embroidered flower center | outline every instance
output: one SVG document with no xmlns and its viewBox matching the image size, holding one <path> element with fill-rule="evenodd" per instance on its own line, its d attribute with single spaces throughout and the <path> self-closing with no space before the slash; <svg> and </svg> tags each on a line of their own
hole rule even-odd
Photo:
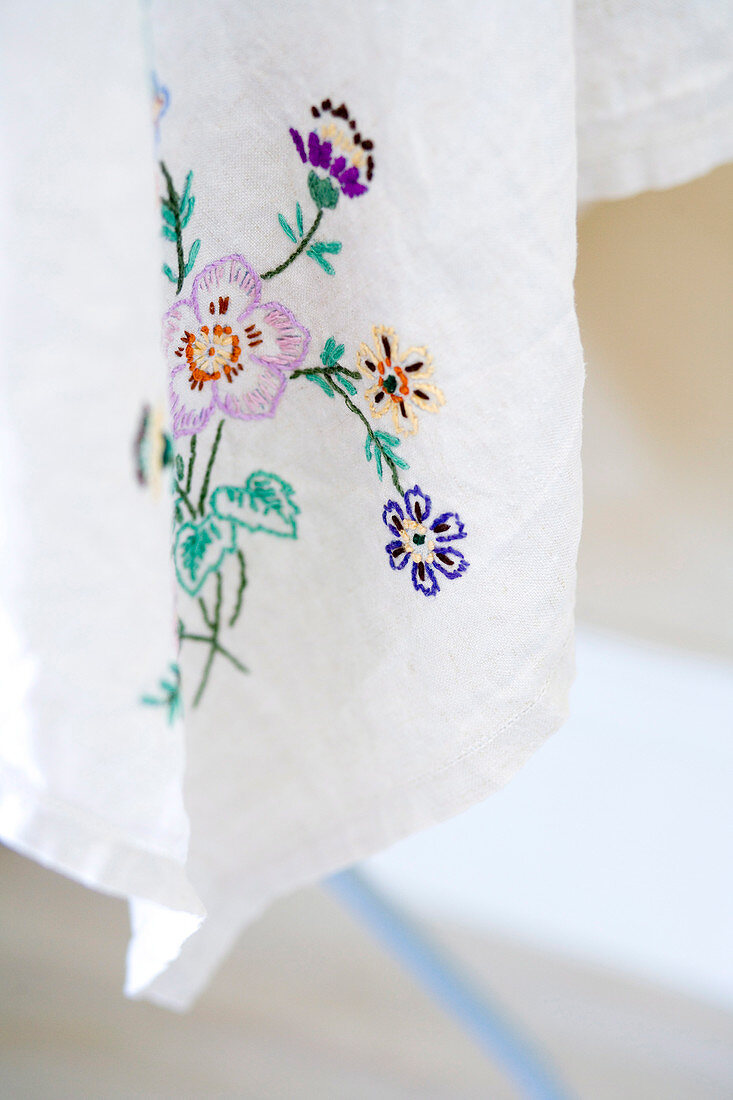
<svg viewBox="0 0 733 1100">
<path fill-rule="evenodd" d="M 185 355 L 190 371 L 190 387 L 202 391 L 205 383 L 219 380 L 223 375 L 230 384 L 234 377 L 241 372 L 243 366 L 239 361 L 242 351 L 239 336 L 233 332 L 231 326 L 217 323 L 212 326 L 202 324 L 197 335 L 185 330 L 181 344 L 175 354 L 180 357 Z M 250 350 L 263 343 L 261 331 L 252 323 L 244 328 L 244 335 Z M 218 297 L 218 315 L 225 316 L 229 307 L 229 297 Z M 217 304 L 211 300 L 208 308 L 211 315 L 217 314 Z"/>
<path fill-rule="evenodd" d="M 364 150 L 356 144 L 352 136 L 337 125 L 334 121 L 322 125 L 320 133 L 321 140 L 330 141 L 334 149 L 339 153 L 346 156 L 355 167 L 359 168 L 365 163 Z"/>
<path fill-rule="evenodd" d="M 400 404 L 410 393 L 409 381 L 403 369 L 397 365 L 393 366 L 389 357 L 386 361 L 380 360 L 377 364 L 379 376 L 379 383 L 382 393 L 376 396 L 377 404 L 387 395 L 396 404 Z"/>
<path fill-rule="evenodd" d="M 241 352 L 239 337 L 232 333 L 231 327 L 217 324 L 211 328 L 206 325 L 201 326 L 198 336 L 186 331 L 183 350 L 190 369 L 192 387 L 202 389 L 204 382 L 217 380 L 224 374 L 229 382 L 242 368 L 238 362 Z"/>
<path fill-rule="evenodd" d="M 435 540 L 430 537 L 432 533 L 424 524 L 406 518 L 402 523 L 401 539 L 405 549 L 410 555 L 414 563 L 423 562 L 431 565 L 434 560 Z"/>
</svg>

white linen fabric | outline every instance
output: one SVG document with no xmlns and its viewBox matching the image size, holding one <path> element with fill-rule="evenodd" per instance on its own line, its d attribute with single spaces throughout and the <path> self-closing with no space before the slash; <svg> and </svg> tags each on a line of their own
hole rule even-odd
<svg viewBox="0 0 733 1100">
<path fill-rule="evenodd" d="M 39 2 L 3 15 L 13 110 L 9 117 L 8 333 L 22 316 L 24 353 L 3 356 L 5 469 L 2 591 L 8 650 L 0 782 L 0 832 L 9 843 L 93 885 L 134 898 L 127 990 L 179 1009 L 190 1004 L 238 933 L 270 900 L 465 808 L 500 787 L 563 720 L 571 677 L 575 563 L 581 516 L 580 454 L 582 361 L 574 308 L 577 95 L 584 199 L 673 182 L 730 155 L 721 121 L 732 105 L 718 35 L 729 10 L 693 8 L 674 67 L 662 61 L 652 33 L 657 10 L 643 5 L 650 51 L 627 56 L 638 22 L 625 5 L 580 6 L 577 82 L 572 3 L 421 4 L 156 2 L 146 9 L 143 29 L 154 75 L 155 164 L 141 118 L 144 79 L 133 4 L 106 9 L 76 0 L 63 8 Z M 673 140 L 690 118 L 692 86 L 705 149 L 683 160 Z M 130 453 L 144 407 L 146 456 L 136 485 Z M 170 455 L 151 426 L 167 404 Z M 656 140 L 662 98 L 669 144 Z M 156 476 L 173 495 L 151 493 Z"/>
</svg>

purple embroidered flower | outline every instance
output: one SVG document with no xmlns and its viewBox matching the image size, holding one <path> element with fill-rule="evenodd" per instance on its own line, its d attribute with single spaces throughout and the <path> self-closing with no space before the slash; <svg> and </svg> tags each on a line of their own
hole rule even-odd
<svg viewBox="0 0 733 1100">
<path fill-rule="evenodd" d="M 374 172 L 373 141 L 362 136 L 344 104 L 334 108 L 330 100 L 326 99 L 318 106 L 311 107 L 311 113 L 314 119 L 313 128 L 304 138 L 298 130 L 291 128 L 290 134 L 303 164 L 310 163 L 314 169 L 327 170 L 347 197 L 356 197 L 366 192 Z"/>
<path fill-rule="evenodd" d="M 231 255 L 208 265 L 195 278 L 190 299 L 177 301 L 163 318 L 163 340 L 170 371 L 169 387 L 173 434 L 177 437 L 194 434 L 202 429 L 217 408 L 229 416 L 244 420 L 255 420 L 274 416 L 289 375 L 305 358 L 311 336 L 286 307 L 277 302 L 261 303 L 261 285 L 259 277 L 241 255 Z"/>
<path fill-rule="evenodd" d="M 455 579 L 465 572 L 469 564 L 463 555 L 453 544 L 466 536 L 465 527 L 455 512 L 444 512 L 430 522 L 432 505 L 429 497 L 417 486 L 405 493 L 403 505 L 390 499 L 383 510 L 384 523 L 396 538 L 385 546 L 390 565 L 395 570 L 403 570 L 410 561 L 413 587 L 427 596 L 435 596 L 439 590 L 437 572 L 449 579 Z"/>
</svg>

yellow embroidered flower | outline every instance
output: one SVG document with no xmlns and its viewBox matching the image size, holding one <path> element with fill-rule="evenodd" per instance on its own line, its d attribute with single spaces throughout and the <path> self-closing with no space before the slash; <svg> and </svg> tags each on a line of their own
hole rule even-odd
<svg viewBox="0 0 733 1100">
<path fill-rule="evenodd" d="M 399 354 L 398 339 L 393 329 L 383 326 L 373 326 L 374 350 L 362 342 L 357 354 L 357 366 L 366 379 L 371 380 L 374 384 L 364 393 L 374 417 L 380 417 L 391 410 L 394 427 L 399 434 L 416 434 L 419 425 L 415 409 L 436 412 L 445 400 L 442 391 L 434 385 L 425 381 L 433 374 L 432 358 L 425 347 L 411 347 L 403 354 Z"/>
</svg>

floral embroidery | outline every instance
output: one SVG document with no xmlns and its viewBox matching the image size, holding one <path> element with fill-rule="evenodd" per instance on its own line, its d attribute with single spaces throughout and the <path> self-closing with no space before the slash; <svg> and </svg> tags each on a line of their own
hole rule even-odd
<svg viewBox="0 0 733 1100">
<path fill-rule="evenodd" d="M 204 645 L 207 654 L 192 705 L 200 703 L 217 656 L 243 674 L 249 669 L 225 645 L 225 631 L 239 622 L 249 581 L 245 552 L 249 539 L 264 534 L 284 540 L 297 540 L 300 510 L 292 486 L 279 475 L 258 469 L 234 484 L 211 484 L 227 418 L 239 422 L 273 418 L 290 382 L 303 377 L 358 420 L 365 434 L 364 453 L 381 481 L 387 470 L 398 496 L 384 505 L 383 518 L 391 537 L 384 550 L 394 572 L 409 571 L 414 589 L 427 597 L 439 594 L 441 580 L 462 577 L 470 564 L 455 544 L 466 537 L 465 527 L 455 511 L 433 515 L 432 499 L 416 484 L 406 491 L 399 480 L 409 466 L 401 445 L 418 431 L 420 412 L 436 412 L 446 399 L 432 381 L 433 361 L 425 346 L 411 346 L 401 353 L 395 329 L 375 324 L 370 345 L 364 342 L 357 348 L 355 370 L 343 365 L 346 347 L 330 335 L 320 351 L 320 362 L 306 366 L 311 334 L 289 309 L 278 301 L 262 302 L 262 283 L 286 270 L 303 253 L 330 275 L 335 273 L 329 258 L 340 254 L 341 242 L 315 239 L 325 213 L 337 207 L 341 194 L 350 200 L 367 193 L 374 175 L 373 141 L 364 138 L 344 104 L 335 108 L 328 99 L 311 108 L 311 130 L 289 130 L 296 152 L 308 169 L 307 186 L 316 213 L 307 229 L 300 201 L 296 201 L 294 219 L 278 214 L 279 225 L 293 249 L 283 262 L 259 275 L 238 251 L 209 264 L 196 273 L 187 298 L 178 298 L 163 316 L 163 342 L 167 366 L 173 442 L 164 435 L 161 418 L 146 408 L 137 438 L 137 475 L 146 484 L 173 459 L 174 522 L 172 555 L 183 608 L 178 625 L 178 642 Z M 163 237 L 175 244 L 177 267 L 162 267 L 178 297 L 199 253 L 200 240 L 193 241 L 185 258 L 183 234 L 194 212 L 191 171 L 179 196 L 164 162 L 160 162 L 167 194 L 162 201 Z M 161 680 L 162 697 L 145 696 L 148 705 L 167 706 L 172 715 L 181 706 L 177 664 L 173 680 Z M 197 469 L 197 456 L 213 417 L 219 418 L 202 471 Z M 389 412 L 394 434 L 372 426 Z M 159 119 L 168 107 L 168 92 L 156 84 L 160 97 Z M 191 626 L 190 610 L 196 605 L 201 626 Z"/>
<path fill-rule="evenodd" d="M 277 475 L 260 470 L 249 475 L 243 486 L 219 485 L 209 496 L 209 486 L 225 423 L 222 418 L 217 428 L 197 498 L 193 488 L 198 435 L 191 435 L 187 465 L 180 454 L 176 456 L 174 491 L 176 496 L 173 556 L 177 579 L 181 589 L 191 598 L 196 597 L 204 628 L 192 630 L 179 618 L 178 634 L 179 642 L 189 641 L 208 646 L 208 655 L 192 705 L 198 706 L 206 687 L 216 655 L 226 658 L 239 672 L 246 673 L 248 668 L 222 643 L 221 635 L 225 626 L 233 627 L 241 616 L 247 573 L 243 545 L 247 534 L 261 532 L 283 538 L 297 539 L 297 507 L 292 486 Z M 233 599 L 225 599 L 226 577 L 237 580 Z M 213 603 L 206 596 L 206 589 L 213 597 Z"/>
<path fill-rule="evenodd" d="M 192 435 L 202 430 L 216 409 L 235 419 L 255 420 L 274 416 L 290 373 L 304 360 L 311 336 L 286 307 L 277 302 L 261 303 L 261 280 L 241 255 L 231 255 L 207 266 L 195 278 L 190 299 L 177 302 L 164 316 L 164 345 L 170 372 L 170 398 L 174 436 Z"/>
<path fill-rule="evenodd" d="M 193 175 L 192 171 L 187 174 L 183 192 L 180 196 L 176 191 L 171 176 L 162 160 L 160 166 L 166 182 L 167 190 L 167 198 L 161 198 L 161 206 L 163 221 L 162 234 L 165 239 L 175 242 L 177 257 L 177 274 L 173 272 L 168 264 L 163 264 L 162 271 L 171 282 L 176 284 L 176 293 L 180 294 L 185 278 L 192 269 L 200 248 L 200 239 L 196 239 L 191 246 L 187 260 L 184 263 L 183 231 L 192 216 L 196 200 L 190 191 Z"/>
<path fill-rule="evenodd" d="M 161 121 L 169 109 L 170 101 L 170 94 L 168 88 L 160 83 L 157 75 L 154 71 L 151 75 L 152 91 L 152 115 L 155 140 L 156 146 L 160 139 L 160 125 Z"/>
<path fill-rule="evenodd" d="M 173 447 L 171 439 L 165 430 L 162 411 L 158 408 L 153 409 L 150 405 L 145 405 L 142 411 L 133 449 L 136 479 L 141 486 L 150 486 L 156 498 L 160 490 L 160 484 L 163 470 L 173 463 Z"/>
<path fill-rule="evenodd" d="M 360 371 L 373 385 L 364 394 L 374 417 L 380 417 L 391 411 L 394 430 L 400 434 L 415 434 L 418 429 L 418 420 L 414 408 L 435 413 L 445 400 L 441 390 L 426 381 L 433 373 L 432 359 L 425 347 L 410 347 L 403 355 L 399 354 L 398 339 L 393 329 L 375 325 L 373 332 L 374 350 L 362 342 L 357 355 L 357 363 Z"/>
<path fill-rule="evenodd" d="M 179 666 L 172 662 L 169 667 L 171 675 L 169 679 L 160 679 L 161 696 L 144 695 L 141 700 L 144 705 L 165 708 L 169 725 L 173 725 L 175 721 L 182 713 L 182 703 L 180 687 L 180 673 Z"/>
<path fill-rule="evenodd" d="M 362 136 L 344 103 L 334 109 L 330 99 L 325 99 L 317 106 L 311 106 L 312 127 L 305 137 L 293 127 L 289 132 L 301 162 L 311 166 L 307 179 L 309 194 L 316 207 L 316 215 L 308 230 L 304 229 L 303 214 L 300 202 L 296 204 L 295 228 L 282 214 L 278 214 L 279 223 L 285 235 L 296 247 L 282 263 L 261 275 L 262 280 L 271 278 L 283 271 L 303 253 L 315 261 L 328 275 L 335 275 L 335 269 L 327 257 L 339 254 L 342 246 L 340 241 L 317 241 L 313 238 L 321 223 L 325 211 L 336 209 L 340 194 L 352 199 L 366 192 L 374 173 L 373 142 Z"/>
<path fill-rule="evenodd" d="M 345 103 L 334 109 L 330 99 L 326 99 L 318 106 L 312 106 L 311 111 L 314 121 L 306 139 L 295 128 L 290 128 L 290 135 L 303 164 L 310 163 L 314 169 L 328 170 L 329 175 L 324 181 L 313 171 L 309 178 L 316 176 L 320 183 L 330 182 L 330 177 L 336 180 L 343 194 L 350 198 L 360 196 L 366 192 L 374 172 L 373 141 L 362 137 L 355 120 L 351 118 Z"/>
<path fill-rule="evenodd" d="M 449 579 L 455 579 L 464 573 L 469 564 L 461 552 L 451 544 L 465 537 L 464 527 L 457 513 L 446 512 L 439 515 L 428 525 L 432 508 L 431 498 L 416 485 L 404 494 L 403 505 L 391 500 L 387 502 L 383 511 L 383 522 L 396 538 L 385 546 L 391 569 L 402 570 L 411 561 L 411 577 L 414 588 L 426 596 L 435 596 L 440 590 L 436 571 Z"/>
</svg>

